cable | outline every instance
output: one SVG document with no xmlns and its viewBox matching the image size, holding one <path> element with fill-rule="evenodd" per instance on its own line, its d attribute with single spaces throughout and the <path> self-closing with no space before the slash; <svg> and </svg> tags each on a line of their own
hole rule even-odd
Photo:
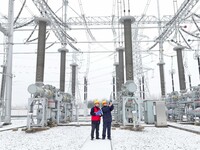
<svg viewBox="0 0 200 150">
<path fill-rule="evenodd" d="M 123 4 L 124 14 L 125 17 L 126 8 L 125 7 L 125 0 L 123 0 Z"/>
<path fill-rule="evenodd" d="M 29 41 L 32 36 L 34 32 L 37 27 L 37 26 L 36 24 L 33 30 L 27 39 L 26 39 L 25 43 L 29 42 Z"/>
<path fill-rule="evenodd" d="M 15 28 L 13 29 L 18 29 L 29 25 L 30 24 L 34 22 L 34 19 L 30 21 L 21 25 L 13 27 Z"/>
<path fill-rule="evenodd" d="M 20 16 L 23 9 L 26 3 L 26 0 L 24 0 L 24 1 L 20 10 L 17 16 L 14 21 L 14 25 L 16 23 L 19 17 Z"/>
<path fill-rule="evenodd" d="M 130 15 L 130 0 L 128 0 L 128 15 Z"/>
<path fill-rule="evenodd" d="M 183 39 L 184 41 L 190 49 L 192 49 L 190 45 L 189 45 L 187 41 L 183 35 L 180 31 L 181 30 L 177 30 L 179 31 L 179 33 Z"/>
<path fill-rule="evenodd" d="M 30 10 L 26 4 L 25 3 L 25 7 L 32 17 L 34 17 L 34 13 Z M 19 1 L 22 3 L 23 3 L 22 0 Z"/>
<path fill-rule="evenodd" d="M 187 31 L 182 28 L 181 29 L 182 31 L 190 35 L 191 36 L 196 37 L 194 38 L 199 38 L 200 40 L 200 37 L 191 33 Z"/>
<path fill-rule="evenodd" d="M 192 15 L 192 19 L 195 25 L 199 32 L 200 32 L 200 29 L 193 16 Z"/>
</svg>

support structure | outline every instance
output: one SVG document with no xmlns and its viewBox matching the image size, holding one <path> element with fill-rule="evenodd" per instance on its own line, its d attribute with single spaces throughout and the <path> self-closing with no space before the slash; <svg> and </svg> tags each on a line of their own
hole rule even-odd
<svg viewBox="0 0 200 150">
<path fill-rule="evenodd" d="M 121 88 L 124 83 L 124 48 L 122 47 L 120 47 L 115 50 L 118 51 L 119 61 L 119 88 L 121 91 Z"/>
<path fill-rule="evenodd" d="M 66 54 L 68 51 L 69 50 L 65 48 L 61 48 L 57 51 L 59 51 L 61 55 L 60 56 L 60 91 L 64 93 L 65 91 L 65 75 L 66 61 Z"/>
<path fill-rule="evenodd" d="M 1 104 L 3 105 L 4 97 L 5 97 L 5 77 L 6 77 L 6 66 L 5 65 L 2 65 L 2 67 L 3 69 L 2 70 L 4 71 L 2 72 L 2 80 L 1 80 L 1 91 L 0 91 L 0 106 L 1 106 Z M 1 107 L 0 107 L 1 108 Z"/>
<path fill-rule="evenodd" d="M 5 93 L 5 115 L 4 124 L 10 124 L 11 122 L 11 111 L 12 93 L 12 67 L 13 49 L 13 35 L 14 17 L 14 0 L 9 0 L 8 17 L 8 38 L 7 51 L 6 72 L 6 81 L 5 86 L 6 84 Z"/>
<path fill-rule="evenodd" d="M 37 56 L 36 74 L 36 83 L 38 84 L 43 83 L 44 79 L 44 71 L 45 57 L 45 53 L 46 37 L 46 27 L 48 24 L 48 20 L 46 18 L 42 18 L 43 17 L 39 18 L 36 18 L 35 20 L 37 24 L 38 22 L 39 26 L 38 39 Z"/>
<path fill-rule="evenodd" d="M 163 97 L 165 97 L 166 94 L 165 89 L 165 82 L 164 69 L 164 65 L 165 65 L 164 61 L 164 57 L 163 52 L 164 52 L 163 45 L 163 37 L 161 37 L 162 30 L 160 18 L 160 7 L 159 0 L 157 0 L 157 4 L 158 16 L 158 21 L 159 19 L 158 26 L 159 27 L 158 30 L 159 36 L 158 40 L 159 46 L 159 63 L 158 63 L 160 75 L 160 79 L 161 95 Z"/>
<path fill-rule="evenodd" d="M 133 63 L 132 46 L 132 32 L 131 25 L 135 20 L 135 18 L 131 16 L 126 16 L 122 17 L 119 21 L 124 25 L 124 32 L 125 48 L 125 57 L 126 73 L 126 81 L 130 80 L 134 80 L 133 75 L 134 75 L 133 72 Z"/>
<path fill-rule="evenodd" d="M 174 49 L 177 53 L 177 62 L 178 66 L 179 80 L 180 90 L 186 90 L 186 88 L 185 75 L 183 63 L 182 50 L 185 48 L 181 46 L 176 46 L 178 47 L 174 47 Z"/>
<path fill-rule="evenodd" d="M 71 64 L 72 70 L 72 82 L 71 87 L 72 85 L 71 89 L 72 91 L 71 92 L 73 97 L 75 98 L 76 92 L 76 69 L 78 65 L 76 63 L 72 63 L 74 64 Z"/>
<path fill-rule="evenodd" d="M 78 65 L 76 63 L 72 63 L 71 65 L 72 69 L 72 76 L 71 74 L 72 78 L 71 91 L 74 102 L 72 103 L 75 103 L 76 99 L 76 70 Z M 76 112 L 76 121 L 78 121 L 78 104 L 75 104 Z"/>
</svg>

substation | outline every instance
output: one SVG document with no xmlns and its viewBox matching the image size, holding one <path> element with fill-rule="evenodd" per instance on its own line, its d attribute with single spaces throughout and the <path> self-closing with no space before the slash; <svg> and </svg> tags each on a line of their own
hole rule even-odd
<svg viewBox="0 0 200 150">
<path fill-rule="evenodd" d="M 162 0 L 148 0 L 141 2 L 141 15 L 135 15 L 134 11 L 136 2 L 131 0 L 114 0 L 108 3 L 111 16 L 87 16 L 87 8 L 95 10 L 95 6 L 81 0 L 74 2 L 70 0 L 60 0 L 56 2 L 48 0 L 9 0 L 5 2 L 0 2 L 1 6 L 6 5 L 6 13 L 0 9 L 0 24 L 1 38 L 0 44 L 1 72 L 0 111 L 0 149 L 90 149 L 96 145 L 106 150 L 117 149 L 157 149 L 161 148 L 168 149 L 198 149 L 200 129 L 200 70 L 199 39 L 200 5 L 199 0 L 171 0 L 169 5 L 171 12 L 163 11 L 164 6 Z M 113 136 L 111 141 L 91 142 L 88 137 L 90 136 L 90 111 L 94 99 L 103 100 L 102 96 L 114 105 L 112 127 Z M 42 138 L 47 135 L 53 135 L 56 139 L 54 144 Z M 41 137 L 41 143 L 33 143 L 34 136 Z M 186 145 L 183 144 L 187 138 L 194 143 Z M 154 144 L 147 141 L 151 141 L 150 134 L 154 140 Z M 6 141 L 6 137 L 15 143 Z M 93 80 L 100 81 L 93 84 Z M 157 15 L 151 15 L 153 11 Z M 151 79 L 150 74 L 155 77 Z M 18 142 L 20 136 L 22 141 Z M 24 137 L 27 141 L 23 142 Z"/>
</svg>

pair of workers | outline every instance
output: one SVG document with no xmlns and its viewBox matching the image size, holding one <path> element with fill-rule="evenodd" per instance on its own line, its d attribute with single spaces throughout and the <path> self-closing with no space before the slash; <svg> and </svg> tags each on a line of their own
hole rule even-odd
<svg viewBox="0 0 200 150">
<path fill-rule="evenodd" d="M 94 107 L 91 108 L 91 113 L 90 111 L 92 123 L 91 138 L 92 141 L 94 138 L 94 133 L 96 129 L 96 139 L 100 139 L 99 136 L 99 127 L 101 118 L 103 115 L 103 128 L 102 139 L 105 139 L 106 135 L 106 129 L 107 131 L 107 137 L 110 141 L 111 139 L 111 127 L 112 117 L 111 112 L 114 108 L 113 104 L 112 103 L 111 101 L 108 105 L 106 100 L 102 101 L 102 105 L 104 106 L 100 109 L 100 104 L 98 100 L 95 100 L 94 103 Z"/>
</svg>

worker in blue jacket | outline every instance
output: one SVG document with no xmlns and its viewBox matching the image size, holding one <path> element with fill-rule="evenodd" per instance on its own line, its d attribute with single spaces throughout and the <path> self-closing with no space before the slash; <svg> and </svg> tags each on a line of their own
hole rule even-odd
<svg viewBox="0 0 200 150">
<path fill-rule="evenodd" d="M 111 112 L 114 108 L 113 104 L 111 103 L 113 102 L 108 103 L 110 104 L 108 105 L 106 100 L 105 100 L 103 101 L 102 102 L 102 106 L 103 104 L 102 110 L 101 108 L 103 115 L 103 130 L 102 139 L 105 139 L 106 135 L 106 129 L 107 131 L 107 137 L 110 141 L 111 139 L 111 127 L 112 117 Z"/>
</svg>

